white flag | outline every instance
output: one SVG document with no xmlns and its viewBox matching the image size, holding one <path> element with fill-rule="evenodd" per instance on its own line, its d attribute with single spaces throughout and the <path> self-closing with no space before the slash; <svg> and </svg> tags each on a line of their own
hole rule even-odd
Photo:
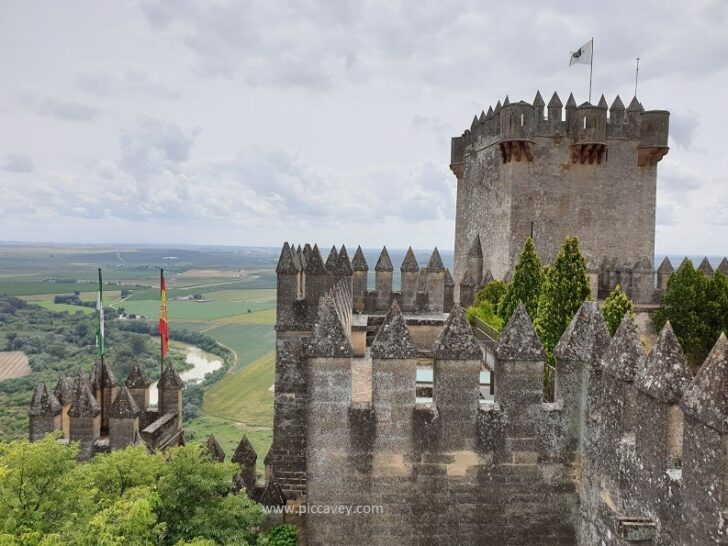
<svg viewBox="0 0 728 546">
<path fill-rule="evenodd" d="M 593 46 L 593 42 L 594 41 L 590 40 L 576 51 L 571 53 L 571 56 L 569 66 L 576 64 L 591 64 L 592 60 Z"/>
</svg>

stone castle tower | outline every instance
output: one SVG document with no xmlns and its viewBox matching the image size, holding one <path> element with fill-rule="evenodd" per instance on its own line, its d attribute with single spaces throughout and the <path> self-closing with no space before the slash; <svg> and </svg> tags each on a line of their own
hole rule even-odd
<svg viewBox="0 0 728 546">
<path fill-rule="evenodd" d="M 566 236 L 578 235 L 590 269 L 594 292 L 607 292 L 619 282 L 635 301 L 650 302 L 653 290 L 657 163 L 667 152 L 669 112 L 661 110 L 646 111 L 635 97 L 626 109 L 618 95 L 609 108 L 603 95 L 596 106 L 586 102 L 578 106 L 572 94 L 564 107 L 556 92 L 546 106 L 539 92 L 532 103 L 505 101 L 474 118 L 470 127 L 460 136 L 452 139 L 451 168 L 457 179 L 457 196 L 454 276 L 457 287 L 463 282 L 468 256 L 478 237 L 484 259 L 482 277 L 490 271 L 495 278 L 503 278 L 510 274 L 528 236 L 532 236 L 543 261 L 552 262 Z"/>
</svg>

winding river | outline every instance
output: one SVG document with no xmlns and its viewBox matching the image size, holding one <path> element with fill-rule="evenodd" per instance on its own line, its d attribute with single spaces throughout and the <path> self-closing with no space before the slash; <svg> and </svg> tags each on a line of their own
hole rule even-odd
<svg viewBox="0 0 728 546">
<path fill-rule="evenodd" d="M 181 379 L 185 382 L 194 382 L 201 381 L 207 373 L 212 372 L 220 368 L 223 364 L 222 359 L 218 356 L 204 351 L 197 347 L 191 345 L 176 343 L 176 345 L 183 346 L 186 350 L 186 362 L 192 365 L 193 367 L 179 374 Z M 157 381 L 151 384 L 149 396 L 150 405 L 156 405 L 158 401 Z"/>
</svg>

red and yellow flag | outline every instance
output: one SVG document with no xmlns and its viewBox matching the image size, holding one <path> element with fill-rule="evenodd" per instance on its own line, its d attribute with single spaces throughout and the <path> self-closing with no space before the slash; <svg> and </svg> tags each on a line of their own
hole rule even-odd
<svg viewBox="0 0 728 546">
<path fill-rule="evenodd" d="M 161 352 L 162 364 L 164 364 L 164 360 L 168 350 L 169 332 L 167 317 L 167 302 L 166 287 L 163 268 L 160 273 L 160 296 L 161 300 L 160 309 L 160 315 L 158 327 L 161 343 Z"/>
</svg>

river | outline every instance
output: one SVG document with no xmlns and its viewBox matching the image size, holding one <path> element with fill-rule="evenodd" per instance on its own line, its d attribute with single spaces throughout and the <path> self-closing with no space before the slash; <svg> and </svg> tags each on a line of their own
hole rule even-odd
<svg viewBox="0 0 728 546">
<path fill-rule="evenodd" d="M 193 367 L 179 374 L 181 379 L 185 382 L 194 382 L 201 381 L 207 373 L 212 372 L 220 368 L 223 364 L 222 359 L 218 356 L 204 351 L 197 347 L 191 345 L 176 343 L 176 345 L 183 346 L 186 350 L 186 362 L 192 365 Z M 149 400 L 151 405 L 157 405 L 158 401 L 157 381 L 150 386 Z"/>
</svg>

